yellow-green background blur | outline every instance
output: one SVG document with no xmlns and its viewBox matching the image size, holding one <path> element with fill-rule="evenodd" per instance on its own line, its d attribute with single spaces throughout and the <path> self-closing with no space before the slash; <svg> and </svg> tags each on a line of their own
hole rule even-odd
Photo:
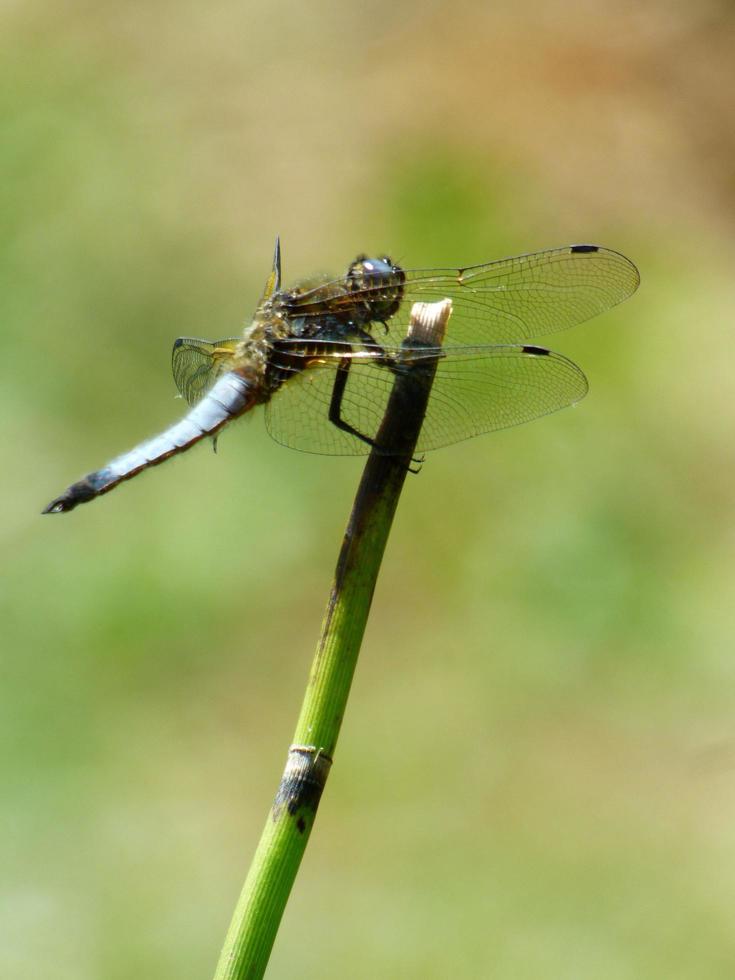
<svg viewBox="0 0 735 980">
<path fill-rule="evenodd" d="M 40 518 L 40 508 L 72 481 L 177 419 L 168 355 L 175 336 L 232 336 L 254 310 L 280 232 L 286 281 L 321 270 L 339 274 L 358 251 L 387 252 L 407 266 L 465 264 L 567 243 L 593 241 L 627 253 L 642 269 L 640 293 L 607 316 L 551 340 L 586 369 L 592 393 L 577 409 L 436 453 L 407 484 L 385 559 L 334 768 L 271 961 L 271 977 L 694 980 L 735 977 L 735 651 L 733 647 L 733 334 L 735 326 L 735 12 L 730 2 L 415 2 L 7 3 L 0 12 L 1 657 L 0 976 L 9 980 L 184 980 L 209 977 L 285 759 L 361 462 L 288 452 L 269 440 L 259 414 L 222 434 L 218 456 L 201 447 L 69 516 Z"/>
</svg>

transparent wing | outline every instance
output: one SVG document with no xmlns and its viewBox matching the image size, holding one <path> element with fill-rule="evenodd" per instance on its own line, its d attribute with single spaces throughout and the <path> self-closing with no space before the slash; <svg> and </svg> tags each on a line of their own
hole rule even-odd
<svg viewBox="0 0 735 980">
<path fill-rule="evenodd" d="M 238 339 L 230 338 L 211 342 L 194 338 L 178 338 L 174 343 L 172 354 L 172 370 L 177 389 L 190 405 L 196 403 L 212 385 L 220 374 L 230 369 Z"/>
<path fill-rule="evenodd" d="M 619 304 L 635 291 L 639 283 L 638 270 L 627 258 L 616 252 L 595 246 L 571 246 L 502 260 L 461 270 L 440 270 L 433 272 L 407 272 L 403 303 L 409 306 L 417 300 L 433 302 L 450 295 L 453 301 L 453 312 L 448 329 L 448 342 L 513 344 L 563 330 L 593 317 Z"/>
<path fill-rule="evenodd" d="M 453 302 L 453 313 L 448 327 L 445 345 L 515 344 L 569 328 L 613 307 L 631 295 L 639 285 L 639 273 L 634 264 L 620 253 L 596 245 L 573 245 L 514 257 L 460 269 L 406 270 L 401 309 L 388 322 L 388 340 L 397 345 L 405 334 L 412 303 L 418 301 L 433 302 L 449 296 Z M 352 292 L 335 280 L 331 302 L 338 307 L 368 301 L 386 287 L 378 285 Z M 317 316 L 323 313 L 323 297 L 329 285 L 295 296 L 292 315 Z"/>
<path fill-rule="evenodd" d="M 433 450 L 487 432 L 520 424 L 578 402 L 588 392 L 585 374 L 569 359 L 539 347 L 501 346 L 497 347 L 442 348 L 417 451 Z M 307 452 L 340 455 L 364 455 L 371 450 L 366 443 L 330 423 L 328 416 L 340 356 L 327 354 L 287 380 L 266 406 L 266 424 L 271 437 L 284 445 Z M 373 438 L 379 429 L 396 376 L 385 360 L 398 355 L 398 349 L 382 349 L 386 357 L 377 354 L 373 359 L 359 355 L 352 358 L 341 408 L 341 418 L 363 434 Z"/>
</svg>

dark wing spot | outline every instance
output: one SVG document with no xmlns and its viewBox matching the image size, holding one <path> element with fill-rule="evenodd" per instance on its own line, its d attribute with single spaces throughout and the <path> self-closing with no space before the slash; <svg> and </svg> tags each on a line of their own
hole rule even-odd
<svg viewBox="0 0 735 980">
<path fill-rule="evenodd" d="M 525 345 L 521 347 L 523 353 L 542 356 L 550 355 L 550 350 L 541 347 L 530 345 Z"/>
<path fill-rule="evenodd" d="M 572 253 L 593 253 L 599 251 L 599 246 L 586 244 L 582 244 L 580 245 L 575 245 L 571 246 L 570 251 Z"/>
<path fill-rule="evenodd" d="M 299 816 L 296 825 L 299 833 L 303 834 L 306 828 L 306 824 L 302 816 Z"/>
</svg>

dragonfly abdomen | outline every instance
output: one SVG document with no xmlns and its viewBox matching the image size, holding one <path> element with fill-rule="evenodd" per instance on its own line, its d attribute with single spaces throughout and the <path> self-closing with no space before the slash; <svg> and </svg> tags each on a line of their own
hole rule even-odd
<svg viewBox="0 0 735 980">
<path fill-rule="evenodd" d="M 162 433 L 144 442 L 113 460 L 103 468 L 86 476 L 72 485 L 44 509 L 43 513 L 58 513 L 72 510 L 77 506 L 111 490 L 123 481 L 131 478 L 147 468 L 160 464 L 172 456 L 185 451 L 205 437 L 215 435 L 226 423 L 253 407 L 257 400 L 257 386 L 237 372 L 228 372 L 219 379 L 205 397 L 188 412 L 186 416 Z"/>
</svg>

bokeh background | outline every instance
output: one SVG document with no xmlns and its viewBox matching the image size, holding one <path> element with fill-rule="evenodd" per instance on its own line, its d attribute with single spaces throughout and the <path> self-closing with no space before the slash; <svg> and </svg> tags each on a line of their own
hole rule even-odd
<svg viewBox="0 0 735 980">
<path fill-rule="evenodd" d="M 551 343 L 586 368 L 592 392 L 579 408 L 435 454 L 407 485 L 386 556 L 333 772 L 272 959 L 270 975 L 330 978 L 722 978 L 735 976 L 735 657 L 733 646 L 733 313 L 735 309 L 735 10 L 730 2 L 389 2 L 55 3 L 9 1 L 0 8 L 1 659 L 0 976 L 14 979 L 200 978 L 210 976 L 291 738 L 340 542 L 362 463 L 288 452 L 270 441 L 258 416 L 223 433 L 218 456 L 201 447 L 69 516 L 40 518 L 40 508 L 69 483 L 178 417 L 168 358 L 174 337 L 235 335 L 256 304 L 280 232 L 287 280 L 323 270 L 340 273 L 358 251 L 386 251 L 408 266 L 464 264 L 576 241 L 597 241 L 630 255 L 644 282 L 634 300 Z"/>
</svg>

